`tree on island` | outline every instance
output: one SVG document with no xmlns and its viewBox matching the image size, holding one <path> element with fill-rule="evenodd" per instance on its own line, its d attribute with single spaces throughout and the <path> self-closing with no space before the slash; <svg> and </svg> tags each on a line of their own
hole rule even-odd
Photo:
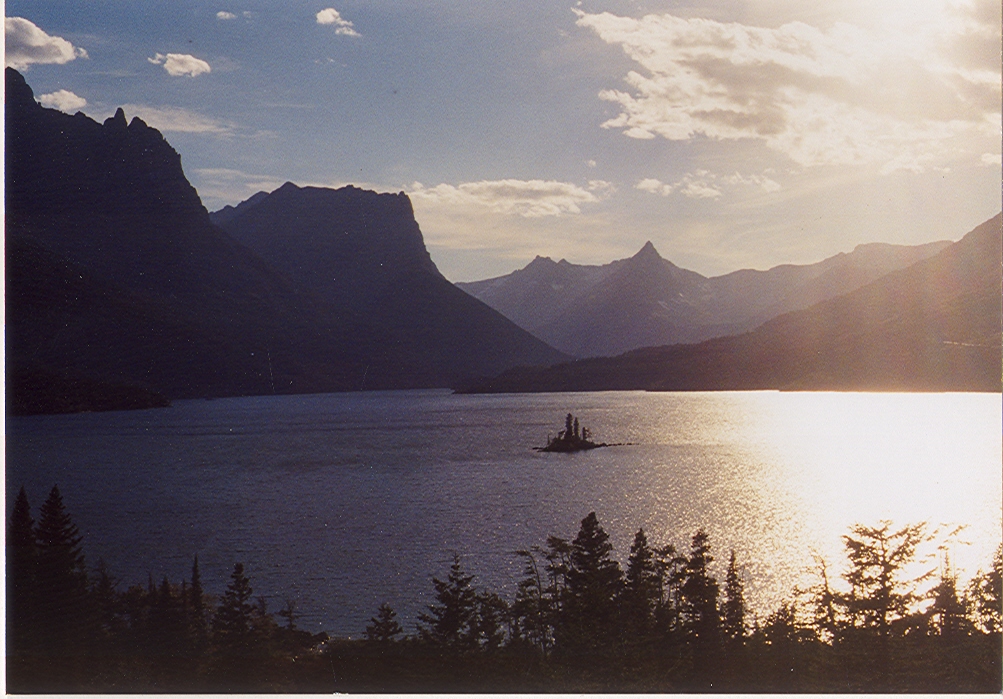
<svg viewBox="0 0 1003 699">
<path fill-rule="evenodd" d="M 558 432 L 557 437 L 552 439 L 548 436 L 548 444 L 544 447 L 536 447 L 537 451 L 560 452 L 572 452 L 602 447 L 611 445 L 595 443 L 590 440 L 590 433 L 588 429 L 581 426 L 578 418 L 568 413 L 565 420 L 565 429 Z"/>
</svg>

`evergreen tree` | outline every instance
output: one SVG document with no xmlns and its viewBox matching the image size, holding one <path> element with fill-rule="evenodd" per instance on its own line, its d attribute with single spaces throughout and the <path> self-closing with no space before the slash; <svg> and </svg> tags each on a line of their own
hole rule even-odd
<svg viewBox="0 0 1003 699">
<path fill-rule="evenodd" d="M 467 652 L 477 649 L 476 621 L 478 609 L 477 593 L 472 586 L 474 576 L 463 573 L 460 557 L 455 554 L 446 582 L 432 577 L 438 603 L 428 605 L 429 612 L 417 615 L 420 623 L 418 627 L 419 637 L 424 641 L 434 646 L 456 652 Z"/>
<path fill-rule="evenodd" d="M 15 501 L 7 527 L 6 542 L 7 630 L 7 655 L 19 655 L 29 653 L 34 650 L 34 632 L 38 623 L 36 601 L 36 574 L 37 554 L 33 519 L 25 490 L 22 485 Z"/>
<path fill-rule="evenodd" d="M 945 558 L 939 581 L 930 594 L 933 600 L 929 613 L 934 632 L 946 639 L 954 639 L 963 634 L 967 635 L 969 623 L 967 617 L 968 611 L 965 604 L 959 597 L 957 590 L 957 576 L 951 568 L 949 560 Z"/>
<path fill-rule="evenodd" d="M 619 631 L 618 607 L 623 584 L 623 576 L 619 564 L 611 558 L 612 547 L 607 534 L 599 523 L 594 511 L 582 520 L 580 529 L 571 546 L 570 563 L 567 573 L 567 588 L 558 631 L 558 643 L 568 652 L 588 655 L 603 649 L 611 652 Z"/>
<path fill-rule="evenodd" d="M 240 563 L 236 563 L 222 601 L 217 610 L 213 622 L 214 641 L 223 656 L 251 656 L 256 646 L 252 625 L 255 609 L 251 602 L 253 591 L 248 578 L 244 573 L 244 566 Z"/>
<path fill-rule="evenodd" d="M 368 640 L 385 646 L 395 641 L 397 636 L 403 634 L 403 629 L 397 621 L 397 614 L 389 603 L 384 602 L 380 605 L 376 617 L 370 618 L 370 623 L 366 628 L 366 636 Z"/>
<path fill-rule="evenodd" d="M 967 596 L 970 600 L 977 624 L 985 632 L 991 634 L 1000 634 L 1003 630 L 1003 546 L 999 546 L 995 553 L 992 567 L 989 572 L 977 575 L 972 581 L 967 592 Z"/>
<path fill-rule="evenodd" d="M 639 529 L 631 546 L 627 568 L 623 601 L 624 601 L 625 622 L 631 635 L 636 638 L 644 638 L 649 634 L 656 609 L 661 600 L 661 589 L 654 551 L 650 548 L 643 529 Z"/>
<path fill-rule="evenodd" d="M 931 538 L 926 533 L 926 524 L 908 525 L 897 531 L 891 531 L 891 522 L 883 522 L 877 527 L 867 527 L 857 524 L 851 528 L 852 534 L 843 536 L 850 567 L 844 576 L 852 588 L 844 603 L 853 626 L 874 631 L 882 638 L 888 638 L 892 622 L 905 616 L 912 604 L 920 599 L 915 586 L 930 576 L 931 572 L 912 580 L 901 580 L 901 572 L 914 558 L 917 547 Z"/>
<path fill-rule="evenodd" d="M 553 641 L 553 611 L 552 598 L 541 569 L 535 554 L 540 552 L 539 548 L 534 546 L 532 550 L 521 550 L 514 552 L 524 560 L 523 579 L 518 582 L 515 600 L 512 605 L 511 611 L 513 622 L 513 638 L 537 649 L 544 654 L 548 653 Z"/>
<path fill-rule="evenodd" d="M 723 623 L 723 629 L 727 638 L 733 641 L 739 641 L 746 636 L 745 615 L 744 586 L 738 572 L 735 551 L 732 549 L 726 576 L 725 593 L 725 598 L 722 611 Z"/>
<path fill-rule="evenodd" d="M 192 651 L 195 656 L 199 656 L 204 653 L 208 640 L 208 627 L 204 602 L 204 595 L 198 562 L 197 554 L 193 561 L 191 576 L 191 585 L 188 591 L 189 604 L 188 605 L 191 627 Z"/>
<path fill-rule="evenodd" d="M 40 511 L 40 518 L 35 532 L 37 548 L 36 582 L 40 612 L 38 619 L 43 652 L 59 655 L 68 654 L 81 655 L 86 648 L 89 616 L 86 573 L 81 545 L 82 538 L 65 509 L 58 487 L 54 485 Z"/>
<path fill-rule="evenodd" d="M 659 597 L 654 616 L 655 631 L 664 642 L 668 642 L 681 630 L 682 586 L 686 579 L 685 570 L 687 559 L 678 553 L 672 544 L 668 544 L 654 550 Z"/>
<path fill-rule="evenodd" d="M 500 596 L 492 592 L 481 591 L 476 594 L 477 610 L 473 630 L 480 651 L 491 653 L 498 651 L 504 644 L 506 637 L 506 624 L 509 614 L 509 606 Z"/>
<path fill-rule="evenodd" d="M 686 628 L 691 638 L 704 646 L 716 644 L 719 639 L 720 629 L 720 617 L 718 607 L 719 586 L 716 580 L 709 572 L 709 565 L 714 560 L 710 553 L 709 537 L 703 530 L 699 530 L 692 538 L 691 549 L 684 568 L 684 580 L 681 586 L 681 610 Z"/>
</svg>

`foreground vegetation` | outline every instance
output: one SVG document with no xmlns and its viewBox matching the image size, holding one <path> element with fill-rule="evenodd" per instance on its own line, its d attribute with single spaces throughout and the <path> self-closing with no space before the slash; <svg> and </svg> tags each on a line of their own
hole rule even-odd
<svg viewBox="0 0 1003 699">
<path fill-rule="evenodd" d="M 203 591 L 196 557 L 189 581 L 137 584 L 122 590 L 103 565 L 86 569 L 79 536 L 54 486 L 34 523 L 24 489 L 18 495 L 7 526 L 7 679 L 10 692 L 439 691 L 676 691 L 1001 692 L 1002 547 L 988 572 L 980 572 L 963 591 L 945 559 L 938 570 L 910 578 L 904 573 L 930 538 L 924 525 L 853 527 L 845 537 L 847 572 L 833 581 L 820 560 L 817 585 L 798 591 L 765 618 L 755 620 L 746 606 L 741 567 L 734 551 L 729 556 L 723 585 L 712 574 L 711 544 L 706 533 L 697 531 L 686 550 L 649 543 L 642 529 L 636 533 L 624 572 L 594 512 L 587 515 L 573 541 L 551 536 L 544 545 L 516 552 L 526 565 L 513 600 L 476 587 L 457 556 L 444 580 L 433 578 L 435 600 L 419 618 L 414 635 L 406 635 L 390 605 L 381 605 L 367 627 L 365 640 L 333 639 L 298 629 L 292 602 L 272 615 L 263 599 L 254 599 L 250 581 L 238 562 L 221 597 Z"/>
</svg>

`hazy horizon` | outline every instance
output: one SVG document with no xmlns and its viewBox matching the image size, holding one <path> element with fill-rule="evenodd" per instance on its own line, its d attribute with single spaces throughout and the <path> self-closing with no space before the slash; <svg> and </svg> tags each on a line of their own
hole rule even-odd
<svg viewBox="0 0 1003 699">
<path fill-rule="evenodd" d="M 740 269 L 815 262 L 863 243 L 917 244 L 959 237 L 1000 211 L 1000 6 L 986 0 L 865 3 L 851 0 L 823 3 L 742 1 L 498 3 L 485 4 L 352 2 L 148 2 L 89 6 L 17 0 L 7 3 L 7 64 L 22 71 L 42 105 L 103 119 L 120 106 L 161 130 L 181 156 L 186 173 L 210 211 L 293 180 L 297 185 L 357 186 L 409 194 L 431 256 L 447 279 L 466 281 L 508 274 L 540 255 L 581 264 L 601 264 L 631 256 L 649 239 L 665 259 L 710 277 Z"/>
</svg>

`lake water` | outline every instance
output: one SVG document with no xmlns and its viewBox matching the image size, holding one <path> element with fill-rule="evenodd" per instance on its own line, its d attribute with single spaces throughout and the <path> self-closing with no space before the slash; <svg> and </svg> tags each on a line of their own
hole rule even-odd
<svg viewBox="0 0 1003 699">
<path fill-rule="evenodd" d="M 478 584 L 511 596 L 522 567 L 511 551 L 544 543 L 548 534 L 573 538 L 583 517 L 594 509 L 623 561 L 635 531 L 643 526 L 650 542 L 686 548 L 697 527 L 708 530 L 720 580 L 730 549 L 735 548 L 745 577 L 747 601 L 756 613 L 766 615 L 799 584 L 810 584 L 814 553 L 838 570 L 844 560 L 841 537 L 854 522 L 968 526 L 947 545 L 963 579 L 989 564 L 1001 536 L 1001 402 L 999 394 L 715 393 L 609 393 L 457 396 L 441 390 L 177 401 L 170 409 L 7 419 L 6 445 L 7 512 L 21 484 L 26 487 L 35 516 L 53 483 L 58 483 L 68 510 L 82 532 L 88 564 L 102 558 L 122 583 L 187 579 L 197 553 L 206 590 L 221 593 L 236 560 L 245 563 L 256 593 L 267 597 L 274 612 L 292 597 L 307 629 L 358 636 L 383 600 L 397 608 L 407 631 L 432 597 L 431 575 L 444 578 L 455 551 Z M 559 428 L 569 410 L 600 440 L 632 444 L 570 455 L 532 452 Z"/>
</svg>

